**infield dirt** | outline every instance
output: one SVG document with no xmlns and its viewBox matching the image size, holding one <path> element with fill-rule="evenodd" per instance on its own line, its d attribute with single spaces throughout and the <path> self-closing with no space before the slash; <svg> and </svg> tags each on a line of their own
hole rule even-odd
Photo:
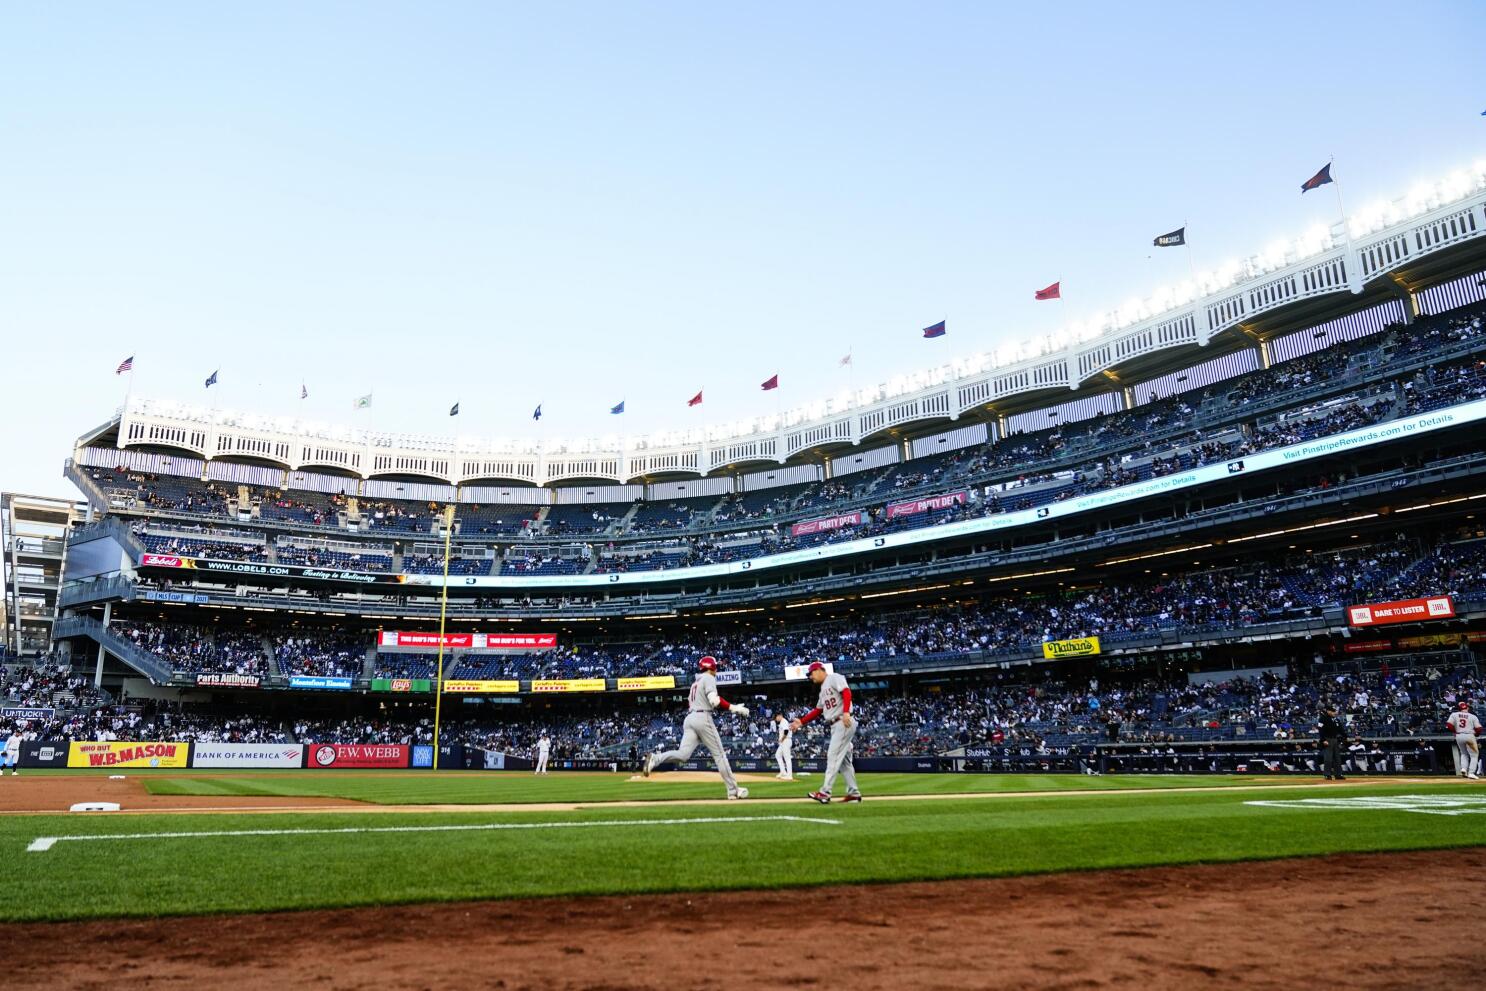
<svg viewBox="0 0 1486 991">
<path fill-rule="evenodd" d="M 1486 847 L 1463 850 L 1357 855 L 1238 864 L 1077 873 L 1004 879 L 755 892 L 468 903 L 175 919 L 12 925 L 6 928 L 5 959 L 9 988 L 129 988 L 233 986 L 236 991 L 306 987 L 345 989 L 499 988 L 504 989 L 644 989 L 844 987 L 856 991 L 887 989 L 1194 987 L 1289 989 L 1311 986 L 1320 973 L 1329 985 L 1368 989 L 1448 987 L 1486 962 L 1480 941 L 1471 939 L 1445 894 L 1466 878 L 1486 877 Z"/>
</svg>

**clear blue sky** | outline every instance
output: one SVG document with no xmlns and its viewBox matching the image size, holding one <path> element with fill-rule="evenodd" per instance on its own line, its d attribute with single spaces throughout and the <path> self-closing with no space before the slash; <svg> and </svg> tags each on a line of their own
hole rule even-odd
<svg viewBox="0 0 1486 991">
<path fill-rule="evenodd" d="M 491 436 L 531 435 L 530 409 L 543 402 L 546 437 L 647 431 L 762 414 L 833 394 L 852 381 L 836 362 L 851 348 L 857 386 L 1051 330 L 1185 277 L 1180 251 L 1151 252 L 1149 238 L 1187 221 L 1196 264 L 1207 268 L 1334 218 L 1334 197 L 1298 194 L 1298 184 L 1334 155 L 1349 207 L 1403 192 L 1486 154 L 1486 82 L 1480 2 L 1304 4 L 939 4 L 129 3 L 7 5 L 0 17 L 0 489 L 65 494 L 59 468 L 77 434 L 105 420 L 124 395 L 114 365 L 136 354 L 135 393 L 389 429 Z M 1031 302 L 1031 291 L 1060 278 L 1067 308 Z M 949 336 L 924 342 L 918 329 L 946 316 Z M 352 414 L 352 397 L 372 391 L 374 412 Z M 762 395 L 757 384 L 778 371 L 784 388 Z"/>
</svg>

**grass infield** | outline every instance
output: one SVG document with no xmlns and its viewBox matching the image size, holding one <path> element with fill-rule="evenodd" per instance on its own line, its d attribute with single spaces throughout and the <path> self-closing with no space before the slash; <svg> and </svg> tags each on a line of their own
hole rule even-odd
<svg viewBox="0 0 1486 991">
<path fill-rule="evenodd" d="M 863 775 L 868 795 L 928 791 L 1063 791 L 1052 796 L 885 801 L 863 805 L 741 802 L 700 806 L 599 807 L 572 812 L 343 813 L 0 816 L 0 919 L 13 921 L 188 914 L 534 896 L 656 892 L 938 879 L 1352 852 L 1465 846 L 1486 843 L 1486 816 L 1432 815 L 1389 809 L 1275 808 L 1245 804 L 1251 800 L 1443 794 L 1486 797 L 1486 792 L 1449 782 L 1327 789 L 1323 786 L 1236 791 L 1223 787 L 1253 779 L 962 775 Z M 162 772 L 149 777 L 152 792 L 190 789 L 189 794 L 320 795 L 399 803 L 610 801 L 615 798 L 717 798 L 717 784 L 628 783 L 620 776 L 428 775 L 249 772 L 202 779 Z M 40 837 L 127 836 L 134 838 L 58 841 L 41 852 L 27 852 Z M 798 795 L 801 784 L 760 783 L 754 795 Z M 1163 792 L 1119 794 L 1120 789 L 1164 786 Z M 1169 788 L 1212 786 L 1178 794 Z"/>
</svg>

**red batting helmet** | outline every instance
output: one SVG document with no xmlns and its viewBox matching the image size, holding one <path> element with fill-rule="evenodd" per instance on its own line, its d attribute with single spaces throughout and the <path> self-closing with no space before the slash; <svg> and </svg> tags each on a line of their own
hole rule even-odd
<svg viewBox="0 0 1486 991">
<path fill-rule="evenodd" d="M 708 670 L 713 672 L 717 671 L 718 666 L 716 658 L 710 655 L 701 657 L 698 663 L 698 670 Z"/>
<path fill-rule="evenodd" d="M 1469 703 L 1466 701 L 1461 701 L 1458 705 L 1458 710 L 1467 710 L 1469 707 Z"/>
</svg>

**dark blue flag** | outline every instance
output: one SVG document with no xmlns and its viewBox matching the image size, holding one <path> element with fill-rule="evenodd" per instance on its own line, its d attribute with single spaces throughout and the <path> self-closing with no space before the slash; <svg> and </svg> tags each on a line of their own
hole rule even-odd
<svg viewBox="0 0 1486 991">
<path fill-rule="evenodd" d="M 610 409 L 610 415 L 617 415 L 625 412 L 625 405 L 624 401 L 622 401 Z"/>
<path fill-rule="evenodd" d="M 532 415 L 532 419 L 539 421 L 542 416 L 542 407 L 540 403 L 535 409 Z"/>
<path fill-rule="evenodd" d="M 923 329 L 923 337 L 927 339 L 942 337 L 946 334 L 946 321 L 941 321 L 933 325 Z"/>
<path fill-rule="evenodd" d="M 457 401 L 451 408 L 449 412 L 449 416 L 453 417 L 459 415 L 460 409 L 460 405 Z"/>
<path fill-rule="evenodd" d="M 1303 184 L 1301 188 L 1302 193 L 1318 188 L 1323 185 L 1334 182 L 1330 174 L 1330 170 L 1331 164 L 1329 163 Z"/>
<path fill-rule="evenodd" d="M 211 374 L 205 381 L 205 387 L 208 388 L 217 383 L 218 379 L 218 370 L 214 370 Z"/>
</svg>

